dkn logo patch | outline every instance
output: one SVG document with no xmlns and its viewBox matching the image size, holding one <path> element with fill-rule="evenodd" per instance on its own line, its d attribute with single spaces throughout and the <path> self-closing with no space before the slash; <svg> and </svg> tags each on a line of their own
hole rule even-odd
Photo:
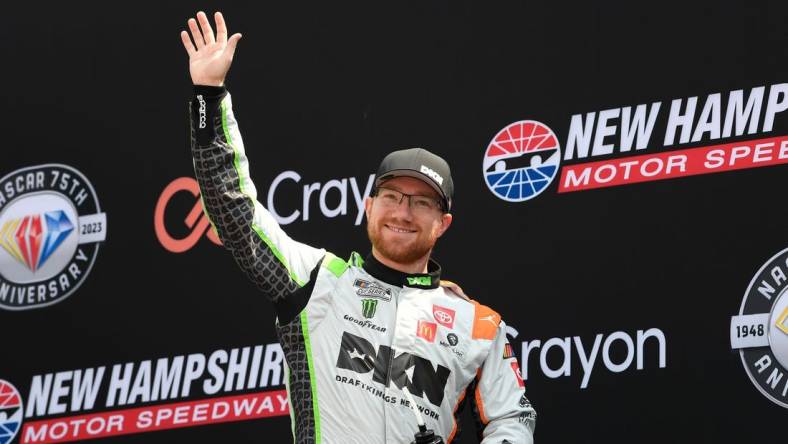
<svg viewBox="0 0 788 444">
<path fill-rule="evenodd" d="M 483 172 L 488 188 L 501 199 L 513 202 L 522 202 L 533 198 L 540 194 L 555 178 L 560 161 L 560 147 L 557 137 L 549 127 L 537 121 L 524 120 L 510 124 L 497 133 L 488 146 L 483 160 Z"/>
<path fill-rule="evenodd" d="M 96 193 L 87 178 L 74 168 L 58 164 L 46 164 L 17 170 L 0 179 L 0 308 L 15 310 L 38 308 L 59 302 L 74 293 L 89 274 L 98 253 L 99 243 L 105 241 L 107 226 L 106 214 L 101 211 Z"/>
<path fill-rule="evenodd" d="M 430 322 L 419 320 L 417 327 L 417 336 L 422 338 L 428 342 L 434 342 L 437 330 L 437 324 Z"/>
<path fill-rule="evenodd" d="M 768 399 L 780 406 L 788 409 L 788 247 L 766 262 L 753 277 L 744 295 L 738 315 L 732 317 L 730 328 L 731 345 L 733 349 L 738 349 L 744 368 L 755 387 Z"/>
<path fill-rule="evenodd" d="M 336 364 L 337 369 L 349 370 L 359 374 L 372 373 L 372 381 L 388 387 L 394 386 L 401 390 L 406 386 L 412 395 L 427 400 L 435 406 L 440 406 L 445 396 L 448 379 L 451 373 L 450 369 L 439 364 L 437 366 L 427 359 L 405 352 L 401 352 L 384 345 L 379 345 L 376 351 L 374 344 L 363 338 L 347 332 L 343 332 Z M 353 380 L 349 380 L 346 376 L 336 375 L 336 381 L 356 385 Z M 372 395 L 373 390 L 364 390 Z M 431 331 L 435 331 L 434 323 Z"/>
<path fill-rule="evenodd" d="M 432 310 L 434 319 L 440 324 L 448 328 L 453 328 L 455 317 L 455 310 L 450 309 L 436 305 L 433 305 Z"/>
<path fill-rule="evenodd" d="M 23 406 L 21 397 L 17 389 L 10 383 L 4 380 L 0 379 L 0 444 L 7 444 L 13 439 L 19 430 L 23 419 Z"/>
<path fill-rule="evenodd" d="M 222 244 L 215 232 L 211 229 L 209 219 L 205 216 L 200 198 L 199 185 L 195 179 L 188 177 L 181 177 L 170 183 L 163 191 L 157 202 L 154 214 L 154 227 L 157 238 L 163 247 L 172 253 L 183 253 L 194 247 L 203 235 L 216 245 Z M 186 214 L 182 221 L 183 225 L 176 227 L 172 226 L 168 230 L 166 214 L 171 207 L 185 210 L 179 215 Z M 187 192 L 191 200 L 184 206 L 183 202 L 174 203 L 178 198 L 174 197 L 181 192 Z M 186 232 L 181 235 L 172 233 L 173 231 Z"/>
</svg>

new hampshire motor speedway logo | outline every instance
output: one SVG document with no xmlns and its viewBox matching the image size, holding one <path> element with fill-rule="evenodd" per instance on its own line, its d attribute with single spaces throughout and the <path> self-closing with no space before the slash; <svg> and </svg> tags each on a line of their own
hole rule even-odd
<svg viewBox="0 0 788 444">
<path fill-rule="evenodd" d="M 23 407 L 20 394 L 14 386 L 5 380 L 0 379 L 0 444 L 7 444 L 15 437 L 22 423 L 23 415 Z"/>
<path fill-rule="evenodd" d="M 48 444 L 79 441 L 257 419 L 289 415 L 289 404 L 284 382 L 284 353 L 278 342 L 184 354 L 32 375 L 25 396 L 11 383 L 0 378 L 0 444 L 9 444 L 15 439 L 18 444 Z"/>
<path fill-rule="evenodd" d="M 768 399 L 780 406 L 788 409 L 788 247 L 771 258 L 760 268 L 751 281 L 744 296 L 739 313 L 731 318 L 730 337 L 731 345 L 734 350 L 738 349 L 745 371 L 756 388 Z"/>
<path fill-rule="evenodd" d="M 106 214 L 101 211 L 95 190 L 84 175 L 70 166 L 58 164 L 46 164 L 19 169 L 0 179 L 0 309 L 20 310 L 44 307 L 62 301 L 76 291 L 89 274 L 99 250 L 99 243 L 105 240 L 107 227 Z"/>
<path fill-rule="evenodd" d="M 489 144 L 484 157 L 483 166 L 485 181 L 489 189 L 502 199 L 512 202 L 519 202 L 531 199 L 540 194 L 553 180 L 558 169 L 560 154 L 560 146 L 557 138 L 551 129 L 538 121 L 522 120 L 511 124 L 500 130 Z"/>
<path fill-rule="evenodd" d="M 521 120 L 507 125 L 497 133 L 487 145 L 482 163 L 484 180 L 491 192 L 501 199 L 511 202 L 521 202 L 532 199 L 544 192 L 558 175 L 557 193 L 563 193 L 743 169 L 788 164 L 788 137 L 785 133 L 785 122 L 776 126 L 777 117 L 788 109 L 788 82 L 709 94 L 704 97 L 697 96 L 645 103 L 571 115 L 563 146 L 552 129 L 537 120 Z M 687 144 L 699 145 L 691 148 L 674 149 Z M 560 166 L 561 159 L 569 164 Z M 772 131 L 778 134 L 766 137 Z"/>
</svg>

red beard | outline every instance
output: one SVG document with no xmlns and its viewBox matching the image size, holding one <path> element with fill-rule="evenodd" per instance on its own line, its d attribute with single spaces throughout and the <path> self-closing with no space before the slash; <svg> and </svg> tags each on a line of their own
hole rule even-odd
<svg viewBox="0 0 788 444">
<path fill-rule="evenodd" d="M 427 255 L 434 246 L 437 238 L 424 231 L 419 231 L 417 237 L 409 242 L 403 243 L 384 238 L 383 230 L 386 230 L 384 220 L 368 221 L 367 228 L 368 236 L 374 248 L 382 255 L 389 260 L 402 264 L 412 264 Z"/>
</svg>

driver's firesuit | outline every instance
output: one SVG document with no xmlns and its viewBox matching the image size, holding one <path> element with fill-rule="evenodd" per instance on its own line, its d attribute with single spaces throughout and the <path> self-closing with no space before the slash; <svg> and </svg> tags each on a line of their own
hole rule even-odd
<svg viewBox="0 0 788 444">
<path fill-rule="evenodd" d="M 457 409 L 468 400 L 480 424 L 479 435 L 483 443 L 532 443 L 536 414 L 525 394 L 524 383 L 499 313 L 466 297 L 456 285 L 440 280 L 440 265 L 430 260 L 429 273 L 409 275 L 384 266 L 370 254 L 364 258 L 354 252 L 347 262 L 328 252 L 291 239 L 256 198 L 240 133 L 231 109 L 231 97 L 223 87 L 196 86 L 190 112 L 193 163 L 205 210 L 223 243 L 247 275 L 274 304 L 277 316 L 277 333 L 286 357 L 287 384 L 295 443 L 410 443 L 418 430 L 416 419 L 402 388 L 409 390 L 427 426 L 449 443 L 458 435 Z"/>
</svg>

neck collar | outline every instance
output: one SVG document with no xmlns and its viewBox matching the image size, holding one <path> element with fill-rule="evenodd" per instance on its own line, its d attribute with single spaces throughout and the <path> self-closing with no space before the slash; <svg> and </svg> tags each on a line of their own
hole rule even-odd
<svg viewBox="0 0 788 444">
<path fill-rule="evenodd" d="M 440 283 L 441 266 L 433 260 L 429 259 L 427 273 L 407 273 L 388 267 L 376 259 L 372 253 L 369 253 L 363 263 L 363 269 L 376 278 L 388 284 L 403 287 L 409 287 L 425 289 L 430 289 L 437 288 Z"/>
</svg>

